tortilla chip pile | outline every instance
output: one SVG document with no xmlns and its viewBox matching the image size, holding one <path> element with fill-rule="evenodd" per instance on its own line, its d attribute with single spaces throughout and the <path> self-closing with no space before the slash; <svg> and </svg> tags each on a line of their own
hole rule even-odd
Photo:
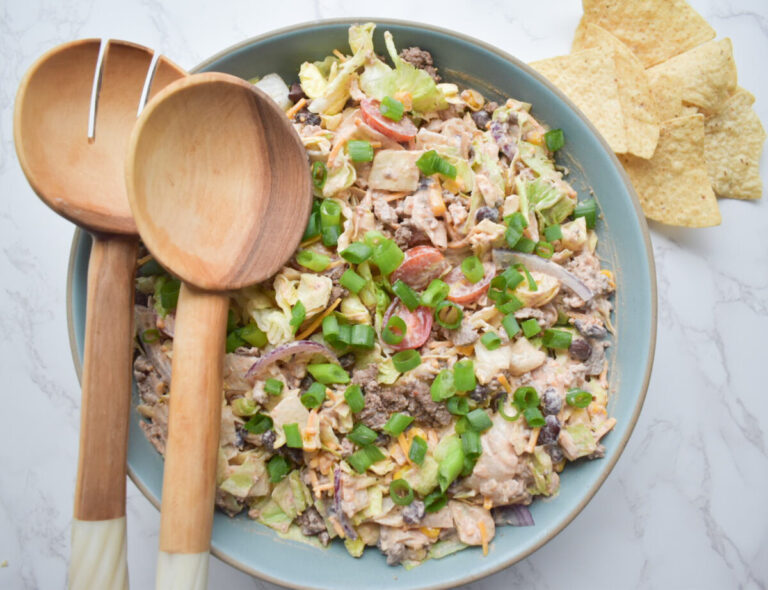
<svg viewBox="0 0 768 590">
<path fill-rule="evenodd" d="M 759 199 L 763 193 L 758 164 L 766 134 L 753 108 L 754 96 L 737 84 L 737 72 L 730 39 L 714 40 L 716 33 L 702 17 L 683 0 L 582 0 L 584 14 L 575 33 L 571 54 L 535 62 L 531 65 L 567 94 L 596 126 L 623 164 L 639 196 L 646 217 L 668 224 L 695 227 L 718 225 L 721 219 L 716 196 L 742 199 Z"/>
</svg>

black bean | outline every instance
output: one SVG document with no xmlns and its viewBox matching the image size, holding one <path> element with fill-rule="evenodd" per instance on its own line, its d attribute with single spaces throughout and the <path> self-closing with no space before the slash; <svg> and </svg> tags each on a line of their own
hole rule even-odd
<svg viewBox="0 0 768 590">
<path fill-rule="evenodd" d="M 494 222 L 497 222 L 499 219 L 499 213 L 497 209 L 488 206 L 484 206 L 477 209 L 475 216 L 476 221 L 479 222 L 485 219 L 489 219 Z"/>
<path fill-rule="evenodd" d="M 545 450 L 549 453 L 553 463 L 558 463 L 563 460 L 564 456 L 562 449 L 558 443 L 553 443 L 545 446 Z"/>
<path fill-rule="evenodd" d="M 556 416 L 551 414 L 546 416 L 545 420 L 545 424 L 541 429 L 537 442 L 540 444 L 550 444 L 556 442 L 561 428 L 560 422 Z"/>
<path fill-rule="evenodd" d="M 319 115 L 311 112 L 305 108 L 300 111 L 296 114 L 294 118 L 294 122 L 301 123 L 307 125 L 321 125 L 321 119 Z"/>
<path fill-rule="evenodd" d="M 482 130 L 486 130 L 486 125 L 491 121 L 491 116 L 486 110 L 481 110 L 470 114 L 477 127 Z"/>
<path fill-rule="evenodd" d="M 306 390 L 311 386 L 314 381 L 310 374 L 306 374 L 301 380 L 299 386 L 302 391 Z"/>
<path fill-rule="evenodd" d="M 275 441 L 277 436 L 274 430 L 268 430 L 261 435 L 261 445 L 271 452 L 274 448 L 273 445 Z"/>
<path fill-rule="evenodd" d="M 590 358 L 592 351 L 592 347 L 586 339 L 580 338 L 574 338 L 571 343 L 569 350 L 570 358 L 581 361 L 585 361 Z"/>
<path fill-rule="evenodd" d="M 470 392 L 469 397 L 480 405 L 484 404 L 488 398 L 491 392 L 490 388 L 484 385 L 478 384 L 474 390 Z"/>
<path fill-rule="evenodd" d="M 350 352 L 343 355 L 339 358 L 339 362 L 342 368 L 346 370 L 350 370 L 354 365 L 356 361 L 355 353 Z"/>
<path fill-rule="evenodd" d="M 550 387 L 545 390 L 541 398 L 541 404 L 542 412 L 545 416 L 557 414 L 562 407 L 562 401 L 558 393 L 554 388 Z"/>
<path fill-rule="evenodd" d="M 290 87 L 288 96 L 290 100 L 294 103 L 296 103 L 303 98 L 307 98 L 301 86 L 298 82 L 294 82 Z"/>
</svg>

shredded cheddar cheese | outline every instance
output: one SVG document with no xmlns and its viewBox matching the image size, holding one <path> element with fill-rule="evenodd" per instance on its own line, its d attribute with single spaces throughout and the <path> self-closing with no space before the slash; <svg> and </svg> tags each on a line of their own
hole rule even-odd
<svg viewBox="0 0 768 590">
<path fill-rule="evenodd" d="M 437 540 L 440 534 L 440 529 L 438 528 L 424 527 L 420 527 L 420 532 L 421 532 L 433 541 Z"/>
<path fill-rule="evenodd" d="M 607 277 L 608 281 L 611 286 L 614 290 L 616 286 L 613 273 L 610 270 L 606 269 L 601 269 L 600 273 Z"/>
<path fill-rule="evenodd" d="M 285 113 L 287 117 L 292 120 L 294 117 L 308 102 L 306 98 L 301 98 L 298 102 Z"/>
<path fill-rule="evenodd" d="M 493 503 L 490 497 L 484 497 L 484 501 L 483 506 L 484 509 L 489 510 L 493 507 Z"/>
<path fill-rule="evenodd" d="M 471 356 L 474 352 L 474 345 L 467 345 L 463 346 L 455 346 L 456 351 L 460 354 L 464 356 Z"/>
<path fill-rule="evenodd" d="M 300 248 L 305 248 L 310 245 L 314 243 L 319 241 L 321 239 L 321 235 L 317 235 L 317 236 L 310 238 L 305 241 L 300 243 Z"/>
<path fill-rule="evenodd" d="M 310 336 L 321 324 L 324 318 L 332 313 L 341 302 L 342 298 L 337 298 L 332 304 L 312 321 L 308 326 L 308 327 L 295 337 L 296 340 L 303 340 Z"/>
<path fill-rule="evenodd" d="M 404 434 L 400 433 L 397 440 L 400 447 L 407 462 L 412 465 L 413 464 L 409 456 L 409 444 Z"/>
<path fill-rule="evenodd" d="M 538 427 L 533 429 L 527 445 L 525 451 L 529 453 L 533 453 L 541 430 L 542 428 Z"/>
<path fill-rule="evenodd" d="M 482 545 L 483 555 L 486 556 L 488 555 L 488 534 L 484 522 L 481 520 L 478 524 L 478 528 L 480 532 L 481 539 Z"/>
<path fill-rule="evenodd" d="M 512 389 L 508 381 L 504 375 L 498 375 L 497 379 L 507 393 L 512 393 Z"/>
</svg>

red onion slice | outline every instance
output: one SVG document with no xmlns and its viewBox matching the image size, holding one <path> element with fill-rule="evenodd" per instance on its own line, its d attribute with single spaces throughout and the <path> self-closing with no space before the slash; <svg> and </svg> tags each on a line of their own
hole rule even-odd
<svg viewBox="0 0 768 590">
<path fill-rule="evenodd" d="M 300 340 L 280 346 L 258 359 L 250 368 L 244 377 L 251 382 L 257 378 L 261 373 L 265 369 L 276 362 L 296 354 L 317 354 L 322 355 L 331 361 L 338 364 L 338 359 L 334 353 L 325 346 L 319 343 L 309 340 Z"/>
<path fill-rule="evenodd" d="M 551 275 L 557 279 L 586 303 L 594 297 L 593 291 L 577 277 L 560 265 L 537 255 L 527 254 L 505 249 L 493 249 L 493 259 L 498 265 L 509 266 L 513 264 L 522 263 L 530 271 L 535 271 Z"/>
<path fill-rule="evenodd" d="M 497 507 L 492 509 L 492 515 L 496 525 L 521 526 L 534 526 L 534 521 L 528 506 L 516 504 Z"/>
</svg>

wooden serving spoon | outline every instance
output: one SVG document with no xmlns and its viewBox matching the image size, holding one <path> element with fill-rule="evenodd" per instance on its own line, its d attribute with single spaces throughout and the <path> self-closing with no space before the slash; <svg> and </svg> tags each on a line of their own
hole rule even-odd
<svg viewBox="0 0 768 590">
<path fill-rule="evenodd" d="M 160 546 L 156 588 L 204 588 L 207 580 L 208 555 L 213 516 L 222 401 L 222 370 L 229 299 L 227 291 L 265 280 L 283 267 L 298 246 L 311 210 L 312 188 L 307 156 L 300 139 L 282 110 L 266 95 L 245 81 L 222 73 L 195 74 L 168 86 L 144 109 L 132 134 L 126 166 L 126 183 L 131 207 L 141 238 L 159 262 L 183 280 L 177 307 L 161 515 Z"/>
<path fill-rule="evenodd" d="M 129 138 L 141 101 L 172 81 L 186 75 L 182 69 L 144 47 L 121 41 L 90 39 L 64 44 L 46 53 L 26 72 L 17 94 L 14 117 L 14 139 L 21 166 L 34 191 L 53 210 L 94 234 L 89 263 L 79 458 L 75 498 L 69 585 L 72 590 L 127 588 L 125 533 L 126 456 L 131 392 L 131 367 L 133 343 L 133 285 L 138 241 L 124 186 L 124 161 Z"/>
</svg>

